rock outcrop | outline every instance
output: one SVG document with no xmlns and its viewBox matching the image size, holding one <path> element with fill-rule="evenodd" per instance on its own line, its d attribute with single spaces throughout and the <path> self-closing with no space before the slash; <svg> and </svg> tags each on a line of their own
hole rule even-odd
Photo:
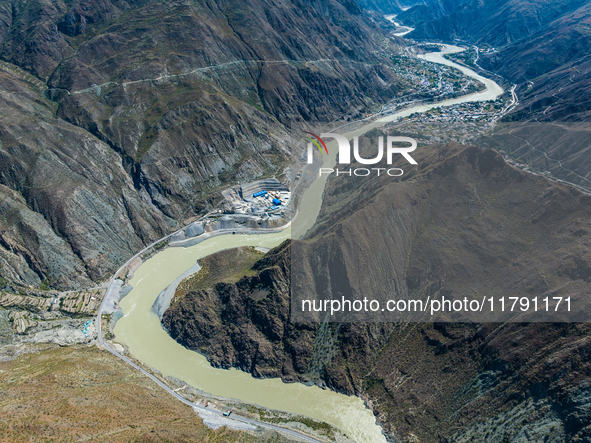
<svg viewBox="0 0 591 443">
<path fill-rule="evenodd" d="M 256 276 L 242 278 L 236 283 L 218 283 L 210 289 L 193 289 L 186 285 L 177 290 L 171 306 L 166 310 L 162 319 L 163 325 L 175 339 L 187 347 L 205 353 L 212 364 L 219 367 L 238 367 L 259 377 L 281 377 L 285 380 L 294 381 L 304 380 L 317 326 L 313 324 L 303 326 L 290 322 L 289 242 L 287 242 L 253 265 Z M 236 251 L 222 251 L 209 259 L 219 266 L 230 265 Z M 212 268 L 210 272 L 218 272 Z"/>
</svg>

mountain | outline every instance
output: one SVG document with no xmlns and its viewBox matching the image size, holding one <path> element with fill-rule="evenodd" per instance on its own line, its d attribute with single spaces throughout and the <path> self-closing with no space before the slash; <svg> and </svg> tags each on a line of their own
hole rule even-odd
<svg viewBox="0 0 591 443">
<path fill-rule="evenodd" d="M 383 14 L 396 14 L 401 12 L 403 5 L 397 0 L 360 0 L 359 5 L 364 9 L 371 11 L 379 12 Z"/>
<path fill-rule="evenodd" d="M 545 0 L 541 1 L 525 0 L 474 0 L 467 2 L 463 2 L 456 0 L 440 0 L 425 6 L 416 6 L 397 16 L 405 24 L 414 26 L 415 30 L 409 34 L 409 38 L 451 41 L 455 39 L 477 44 L 487 44 L 495 47 L 513 44 L 533 34 L 555 20 L 589 3 L 587 0 Z"/>
<path fill-rule="evenodd" d="M 243 276 L 199 286 L 199 276 L 181 286 L 163 319 L 163 326 L 181 344 L 206 354 L 214 366 L 235 366 L 261 377 L 280 376 L 287 381 L 309 381 L 364 398 L 393 441 L 514 441 L 527 435 L 530 441 L 567 441 L 573 438 L 591 438 L 589 422 L 589 328 L 584 324 L 436 322 L 427 323 L 367 321 L 328 323 L 298 313 L 302 294 L 292 294 L 294 245 L 303 244 L 313 270 L 315 287 L 339 299 L 338 291 L 351 290 L 360 297 L 379 299 L 384 292 L 389 298 L 461 298 L 465 295 L 537 297 L 571 296 L 581 313 L 589 314 L 589 304 L 579 295 L 589 293 L 591 282 L 591 236 L 588 226 L 591 209 L 589 197 L 575 189 L 520 170 L 507 164 L 497 152 L 473 146 L 450 144 L 417 148 L 417 168 L 393 182 L 391 177 L 340 177 L 329 180 L 317 226 L 300 242 L 284 243 L 254 263 Z M 236 252 L 229 251 L 215 257 L 221 270 Z"/>
<path fill-rule="evenodd" d="M 545 174 L 581 187 L 589 192 L 591 187 L 587 174 L 590 166 L 585 123 L 590 113 L 590 59 L 591 37 L 589 25 L 591 21 L 591 1 L 546 1 L 504 0 L 500 1 L 469 1 L 447 9 L 435 3 L 425 6 L 416 6 L 398 15 L 398 19 L 417 28 L 408 37 L 423 40 L 441 40 L 479 46 L 478 57 L 472 56 L 472 66 L 485 68 L 484 74 L 496 78 L 502 77 L 506 82 L 514 84 L 518 103 L 503 120 L 520 123 L 499 128 L 493 137 L 482 143 L 508 154 L 515 161 L 525 164 L 538 173 Z"/>
<path fill-rule="evenodd" d="M 549 173 L 554 177 L 582 187 L 587 192 L 591 191 L 591 183 L 587 176 L 591 164 L 590 160 L 587 122 L 591 112 L 591 60 L 588 52 L 591 47 L 591 34 L 588 29 L 591 22 L 591 5 L 585 5 L 553 21 L 526 39 L 499 49 L 493 53 L 482 54 L 479 62 L 481 66 L 506 78 L 515 84 L 519 103 L 503 120 L 508 123 L 498 129 L 487 145 L 504 151 L 517 161 L 527 164 L 539 173 Z"/>
<path fill-rule="evenodd" d="M 481 62 L 482 66 L 507 78 L 519 86 L 517 90 L 521 103 L 512 115 L 511 120 L 566 121 L 586 121 L 589 113 L 588 99 L 589 91 L 589 51 L 591 47 L 591 35 L 589 28 L 591 21 L 591 4 L 587 3 L 549 23 L 527 39 L 500 49 L 498 52 L 483 55 Z"/>
<path fill-rule="evenodd" d="M 426 23 L 436 20 L 449 14 L 455 11 L 458 6 L 464 3 L 462 0 L 434 0 L 434 1 L 419 3 L 404 11 L 396 17 L 408 26 L 416 26 L 421 23 L 425 22 Z"/>
<path fill-rule="evenodd" d="M 435 2 L 428 5 L 418 5 L 398 15 L 399 20 L 416 28 L 408 37 L 423 40 L 459 41 L 489 48 L 494 47 L 493 51 L 481 51 L 477 62 L 481 67 L 516 84 L 520 103 L 511 116 L 510 120 L 569 121 L 585 121 L 587 112 L 588 56 L 590 45 L 588 26 L 591 16 L 591 4 L 588 0 L 562 1 L 548 1 L 504 0 L 500 1 L 473 1 L 455 4 Z"/>
<path fill-rule="evenodd" d="M 290 243 L 285 243 L 248 267 L 255 275 L 235 281 L 223 275 L 224 270 L 230 268 L 247 252 L 243 249 L 222 251 L 201 261 L 203 268 L 202 275 L 220 274 L 220 280 L 209 285 L 201 285 L 201 275 L 183 283 L 178 289 L 171 305 L 164 313 L 162 323 L 171 336 L 188 348 L 204 352 L 213 365 L 226 368 L 237 367 L 259 377 L 281 377 L 287 381 L 304 381 L 307 368 L 318 326 L 314 324 L 301 325 L 290 321 Z"/>
<path fill-rule="evenodd" d="M 0 4 L 0 106 L 2 110 L 0 182 L 3 197 L 0 226 L 0 272 L 14 283 L 69 288 L 89 285 L 106 278 L 136 251 L 214 205 L 221 187 L 265 176 L 284 177 L 291 121 L 333 121 L 376 108 L 399 90 L 384 49 L 393 43 L 351 0 L 279 1 L 212 1 L 100 0 L 95 2 L 34 0 L 26 2 L 14 0 Z"/>
</svg>

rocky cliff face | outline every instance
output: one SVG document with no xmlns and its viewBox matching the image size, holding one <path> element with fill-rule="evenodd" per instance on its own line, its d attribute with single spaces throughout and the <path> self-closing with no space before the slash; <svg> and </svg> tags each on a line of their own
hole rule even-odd
<svg viewBox="0 0 591 443">
<path fill-rule="evenodd" d="M 290 321 L 290 243 L 285 243 L 254 264 L 253 269 L 257 275 L 243 278 L 236 283 L 221 282 L 210 288 L 201 289 L 187 288 L 178 290 L 175 299 L 162 318 L 163 325 L 175 339 L 187 347 L 205 353 L 212 365 L 225 368 L 236 367 L 260 377 L 281 377 L 287 381 L 305 381 L 314 340 L 318 326 L 314 324 L 296 324 Z M 209 272 L 215 273 L 218 268 L 231 266 L 237 252 L 229 249 L 208 258 L 208 264 L 203 264 L 207 269 L 213 263 L 217 263 Z"/>
<path fill-rule="evenodd" d="M 174 226 L 174 221 L 143 201 L 136 191 L 132 180 L 122 166 L 120 157 L 109 146 L 90 134 L 54 116 L 55 104 L 39 95 L 36 82 L 28 81 L 31 77 L 16 69 L 5 68 L 0 74 L 0 82 L 3 93 L 0 102 L 3 123 L 0 132 L 0 175 L 2 199 L 1 238 L 1 275 L 20 284 L 38 284 L 43 280 L 57 287 L 89 285 L 95 280 L 106 278 L 116 263 L 120 262 L 150 238 L 159 235 Z"/>
<path fill-rule="evenodd" d="M 588 387 L 591 368 L 586 357 L 589 352 L 588 328 L 584 324 L 364 323 L 297 323 L 290 311 L 290 246 L 285 244 L 273 250 L 253 267 L 254 273 L 234 283 L 220 283 L 208 289 L 182 293 L 164 315 L 163 324 L 178 341 L 205 354 L 217 366 L 235 366 L 259 376 L 280 376 L 285 380 L 308 380 L 366 399 L 390 436 L 405 441 L 485 441 L 512 441 L 519 438 L 553 441 L 590 437 Z M 419 150 L 417 170 L 402 181 L 330 179 L 318 227 L 306 242 L 323 246 L 312 250 L 311 260 L 334 282 L 336 278 L 324 264 L 326 251 L 345 263 L 348 283 L 370 298 L 385 287 L 412 295 L 428 289 L 451 298 L 467 293 L 543 296 L 550 294 L 587 294 L 591 283 L 588 222 L 591 215 L 588 197 L 571 188 L 514 169 L 493 151 L 457 145 L 439 145 Z M 355 193 L 365 196 L 363 206 L 350 196 Z"/>
<path fill-rule="evenodd" d="M 142 245 L 174 229 L 179 223 L 207 209 L 222 186 L 282 173 L 290 138 L 288 129 L 292 120 L 335 120 L 369 110 L 391 97 L 397 90 L 395 78 L 382 56 L 391 43 L 361 11 L 355 1 L 319 0 L 311 2 L 212 2 L 105 0 L 94 2 L 33 0 L 5 2 L 0 5 L 0 79 L 2 116 L 0 180 L 5 196 L 1 250 L 3 274 L 24 284 L 48 283 L 57 287 L 74 287 L 103 279 Z"/>
</svg>

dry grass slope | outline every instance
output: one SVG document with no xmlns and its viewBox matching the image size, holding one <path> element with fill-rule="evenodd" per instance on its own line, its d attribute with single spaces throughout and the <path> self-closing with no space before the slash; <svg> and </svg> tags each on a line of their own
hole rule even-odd
<svg viewBox="0 0 591 443">
<path fill-rule="evenodd" d="M 277 434 L 263 436 L 221 428 L 215 431 L 207 428 L 193 411 L 180 403 L 150 381 L 111 355 L 95 348 L 81 347 L 53 348 L 21 356 L 13 360 L 0 362 L 0 442 L 71 442 L 78 441 L 111 442 L 233 442 L 287 441 Z"/>
</svg>

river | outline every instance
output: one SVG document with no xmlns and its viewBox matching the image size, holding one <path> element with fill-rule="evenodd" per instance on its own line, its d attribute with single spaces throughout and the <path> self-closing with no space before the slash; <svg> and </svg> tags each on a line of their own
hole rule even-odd
<svg viewBox="0 0 591 443">
<path fill-rule="evenodd" d="M 134 288 L 119 304 L 125 314 L 117 323 L 114 331 L 118 342 L 127 345 L 132 355 L 147 365 L 158 370 L 165 376 L 173 376 L 194 387 L 217 396 L 234 398 L 247 403 L 307 416 L 334 425 L 356 441 L 366 443 L 385 443 L 386 440 L 371 411 L 367 409 L 361 399 L 297 383 L 283 384 L 280 379 L 256 379 L 244 372 L 234 369 L 226 370 L 213 368 L 202 355 L 185 348 L 170 337 L 161 326 L 158 316 L 150 310 L 159 294 L 180 275 L 194 265 L 197 260 L 220 250 L 242 246 L 258 246 L 271 248 L 292 237 L 291 226 L 278 233 L 251 235 L 222 235 L 210 238 L 196 245 L 184 248 L 180 247 L 164 249 L 142 264 L 128 283 Z M 497 84 L 475 73 L 444 58 L 443 53 L 456 52 L 462 48 L 447 45 L 443 52 L 425 54 L 421 57 L 429 61 L 455 67 L 486 85 L 488 90 L 432 104 L 419 105 L 394 114 L 383 117 L 347 134 L 348 138 L 362 134 L 387 122 L 418 112 L 424 112 L 435 107 L 447 106 L 460 103 L 496 99 L 503 91 Z M 324 175 L 314 181 L 302 196 L 297 225 L 300 232 L 294 232 L 293 236 L 298 237 L 314 224 L 320 210 L 322 194 L 328 175 Z M 337 149 L 330 149 L 330 156 L 323 156 L 323 167 L 334 167 Z"/>
<path fill-rule="evenodd" d="M 414 29 L 415 28 L 405 26 L 401 23 L 394 20 L 398 16 L 395 14 L 391 14 L 389 15 L 385 15 L 384 18 L 389 21 L 393 23 L 395 25 L 399 27 L 405 28 L 407 29 L 401 32 L 395 33 L 394 34 L 394 35 L 399 36 L 403 36 L 413 31 Z"/>
</svg>

